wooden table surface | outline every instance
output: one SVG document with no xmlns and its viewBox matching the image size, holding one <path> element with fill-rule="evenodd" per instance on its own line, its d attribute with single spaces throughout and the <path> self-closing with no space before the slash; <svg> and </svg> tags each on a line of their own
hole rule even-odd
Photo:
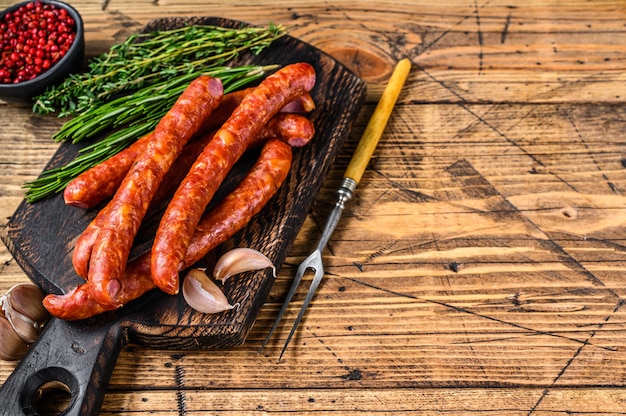
<svg viewBox="0 0 626 416">
<path fill-rule="evenodd" d="M 123 347 L 101 407 L 101 415 L 297 414 L 365 414 L 380 413 L 548 415 L 567 414 L 626 414 L 626 106 L 626 3 L 622 0 L 502 0 L 252 1 L 72 0 L 85 21 L 87 57 L 98 55 L 157 17 L 203 15 L 229 18 L 264 25 L 271 21 L 288 26 L 290 34 L 332 55 L 369 82 L 367 100 L 287 259 L 246 343 L 233 350 L 169 351 L 134 345 Z M 298 263 L 313 249 L 330 206 L 334 203 L 334 191 L 395 62 L 406 56 L 414 66 L 377 151 L 324 254 L 327 275 L 281 363 L 276 361 L 291 322 L 288 318 L 262 355 L 256 352 L 276 315 Z M 23 197 L 22 183 L 37 176 L 58 146 L 49 139 L 63 121 L 34 116 L 28 107 L 0 104 L 0 225 L 5 225 Z M 3 245 L 0 249 L 0 293 L 27 278 Z M 16 363 L 1 362 L 0 383 L 8 377 Z M 289 310 L 289 319 L 297 313 L 298 303 Z M 67 400 L 52 394 L 51 403 Z M 0 9 L 11 4 L 0 0 Z"/>
</svg>

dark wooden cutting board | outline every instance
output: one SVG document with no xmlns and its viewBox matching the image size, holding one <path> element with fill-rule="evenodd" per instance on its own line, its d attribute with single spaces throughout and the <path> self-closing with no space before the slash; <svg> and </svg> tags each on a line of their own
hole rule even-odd
<svg viewBox="0 0 626 416">
<path fill-rule="evenodd" d="M 169 296 L 155 290 L 132 302 L 121 309 L 79 322 L 69 322 L 53 319 L 48 323 L 40 337 L 0 390 L 3 415 L 36 414 L 36 404 L 33 398 L 40 387 L 47 382 L 60 382 L 70 391 L 71 399 L 66 415 L 96 415 L 98 411 L 121 347 L 129 343 L 145 344 L 155 348 L 187 349 L 232 347 L 244 342 L 274 281 L 270 271 L 250 272 L 227 282 L 223 289 L 230 301 L 242 303 L 240 308 L 220 314 L 208 315 L 197 313 L 187 306 L 181 295 Z M 366 87 L 364 82 L 323 52 L 287 35 L 258 56 L 243 53 L 234 64 L 287 64 L 306 61 L 316 68 L 317 81 L 312 93 L 317 108 L 310 116 L 316 126 L 316 137 L 305 147 L 294 150 L 294 161 L 290 174 L 276 196 L 244 229 L 217 249 L 214 256 L 230 248 L 251 247 L 263 251 L 279 268 L 301 227 L 338 151 L 349 134 L 349 130 L 365 99 Z M 2 231 L 1 238 L 11 253 L 30 278 L 48 293 L 65 293 L 83 281 L 72 271 L 71 258 L 74 242 L 96 213 L 66 206 L 61 194 L 34 204 L 23 202 Z M 219 18 L 198 17 L 182 19 L 159 19 L 148 24 L 144 32 L 174 28 L 189 24 L 203 24 L 234 27 L 243 23 Z M 58 166 L 72 159 L 80 149 L 76 145 L 62 144 L 45 169 Z M 151 239 L 150 226 L 145 226 L 136 240 L 135 254 L 149 246 Z M 244 174 L 246 166 L 244 162 L 233 171 L 234 176 Z M 146 219 L 147 224 L 156 223 L 159 218 Z"/>
</svg>

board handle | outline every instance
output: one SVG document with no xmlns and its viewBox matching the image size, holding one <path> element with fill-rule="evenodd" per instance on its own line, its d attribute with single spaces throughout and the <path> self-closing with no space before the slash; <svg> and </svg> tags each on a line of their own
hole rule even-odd
<svg viewBox="0 0 626 416">
<path fill-rule="evenodd" d="M 38 338 L 0 389 L 0 414 L 9 416 L 30 415 L 39 415 L 46 412 L 45 395 L 56 389 L 58 393 L 70 394 L 64 409 L 52 409 L 65 416 L 94 416 L 98 415 L 116 361 L 123 344 L 121 327 L 112 321 L 87 324 L 82 322 L 67 322 L 53 317 L 46 325 Z"/>
</svg>

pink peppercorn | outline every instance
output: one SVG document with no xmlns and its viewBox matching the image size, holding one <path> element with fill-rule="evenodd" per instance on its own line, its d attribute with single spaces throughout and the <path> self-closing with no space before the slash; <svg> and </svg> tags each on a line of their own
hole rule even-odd
<svg viewBox="0 0 626 416">
<path fill-rule="evenodd" d="M 56 5 L 35 0 L 21 6 L 16 10 L 5 14 L 0 21 L 0 83 L 4 84 L 19 83 L 36 77 L 52 67 L 65 55 L 75 40 L 76 34 L 75 22 L 65 9 L 56 6 Z"/>
</svg>

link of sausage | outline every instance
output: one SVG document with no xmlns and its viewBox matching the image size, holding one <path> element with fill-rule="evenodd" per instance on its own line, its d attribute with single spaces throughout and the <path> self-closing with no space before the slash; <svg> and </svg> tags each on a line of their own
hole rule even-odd
<svg viewBox="0 0 626 416">
<path fill-rule="evenodd" d="M 296 63 L 285 67 L 264 79 L 255 89 L 246 96 L 230 117 L 217 132 L 192 167 L 174 195 L 163 215 L 153 243 L 151 259 L 151 271 L 155 284 L 162 290 L 170 294 L 178 293 L 179 287 L 178 274 L 194 231 L 198 224 L 200 217 L 228 172 L 260 130 L 280 109 L 295 98 L 312 89 L 315 83 L 315 69 L 307 63 Z"/>
<path fill-rule="evenodd" d="M 154 134 L 150 133 L 144 136 L 128 147 L 117 154 L 82 173 L 68 183 L 64 191 L 64 200 L 67 205 L 79 208 L 92 208 L 114 194 L 137 157 L 147 146 Z M 242 100 L 253 88 L 249 88 L 224 95 L 218 107 L 203 124 L 199 131 L 200 136 L 218 127 L 225 122 Z M 287 113 L 308 113 L 315 109 L 315 104 L 310 94 L 304 94 L 286 105 L 281 111 Z"/>
<path fill-rule="evenodd" d="M 261 132 L 257 137 L 261 139 L 266 139 L 271 137 L 275 137 L 285 142 L 291 146 L 296 148 L 305 146 L 314 137 L 315 129 L 313 122 L 309 119 L 299 114 L 285 113 L 280 113 L 273 117 L 263 128 Z"/>
<path fill-rule="evenodd" d="M 287 177 L 291 166 L 292 155 L 290 147 L 284 143 L 274 139 L 266 143 L 257 161 L 250 171 L 234 190 L 210 211 L 204 214 L 193 237 L 184 260 L 184 267 L 191 266 L 212 250 L 244 227 L 267 203 L 271 199 Z M 47 295 L 42 303 L 54 317 L 66 320 L 76 320 L 85 319 L 113 309 L 100 304 L 91 296 L 90 283 L 86 282 L 64 295 Z M 121 287 L 117 295 L 117 302 L 124 305 L 156 287 L 153 282 L 150 271 L 150 253 L 145 253 L 128 264 L 121 280 Z"/>
<path fill-rule="evenodd" d="M 120 305 L 115 301 L 115 295 L 120 289 L 119 279 L 122 275 L 135 237 L 147 210 L 163 178 L 186 143 L 197 131 L 222 98 L 223 88 L 220 80 L 206 76 L 201 76 L 192 81 L 165 116 L 161 119 L 154 132 L 154 138 L 136 160 L 109 204 L 106 220 L 100 230 L 92 248 L 89 264 L 88 279 L 91 284 L 92 295 L 102 304 L 110 306 Z"/>
</svg>

